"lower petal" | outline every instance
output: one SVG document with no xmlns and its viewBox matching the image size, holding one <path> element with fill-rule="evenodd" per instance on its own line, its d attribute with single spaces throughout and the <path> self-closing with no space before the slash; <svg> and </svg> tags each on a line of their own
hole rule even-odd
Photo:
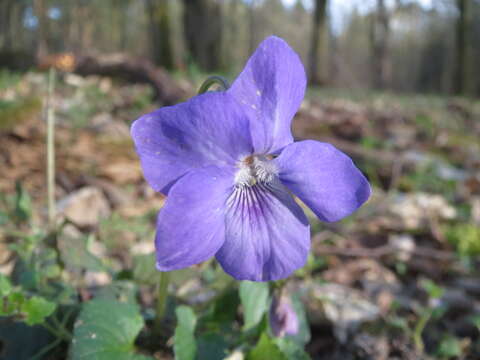
<svg viewBox="0 0 480 360">
<path fill-rule="evenodd" d="M 159 214 L 157 222 L 157 232 L 155 241 L 157 258 L 157 268 L 161 271 L 169 271 L 186 267 L 206 260 L 215 254 L 222 245 L 225 237 L 225 203 L 233 187 L 233 171 L 211 166 L 190 171 L 176 182 L 171 189 L 165 205 Z"/>
<path fill-rule="evenodd" d="M 302 210 L 283 186 L 279 183 L 266 184 L 258 183 L 250 187 L 239 187 L 235 189 L 227 201 L 225 242 L 216 255 L 217 259 L 225 271 L 238 280 L 266 281 L 282 279 L 288 276 L 294 271 L 304 265 L 310 248 L 310 233 L 308 221 Z"/>
</svg>

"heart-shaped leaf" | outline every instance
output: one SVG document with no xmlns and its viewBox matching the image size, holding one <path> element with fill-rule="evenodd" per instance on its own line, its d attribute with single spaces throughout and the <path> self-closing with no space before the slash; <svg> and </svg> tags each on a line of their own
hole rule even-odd
<svg viewBox="0 0 480 360">
<path fill-rule="evenodd" d="M 41 297 L 37 296 L 33 296 L 22 304 L 21 311 L 26 314 L 25 322 L 29 325 L 33 325 L 42 323 L 46 317 L 50 316 L 56 309 L 56 304 L 49 301 Z"/>
<path fill-rule="evenodd" d="M 145 360 L 152 359 L 135 353 L 134 344 L 135 339 L 144 325 L 143 319 L 136 304 L 128 303 L 124 303 L 117 301 L 98 299 L 89 302 L 85 304 L 75 324 L 74 335 L 70 351 L 72 360 L 85 360 L 89 359 L 102 360 Z"/>
<path fill-rule="evenodd" d="M 247 360 L 289 360 L 286 355 L 284 355 L 280 349 L 270 337 L 266 333 L 262 333 L 260 339 L 254 348 L 252 349 L 247 358 Z"/>
<path fill-rule="evenodd" d="M 194 360 L 196 356 L 197 346 L 195 339 L 194 332 L 196 324 L 196 317 L 192 309 L 187 306 L 180 306 L 176 308 L 177 324 L 174 337 L 174 351 L 176 360 Z"/>
<path fill-rule="evenodd" d="M 240 297 L 243 308 L 244 318 L 244 330 L 250 329 L 259 323 L 262 317 L 265 313 L 267 311 L 268 305 L 269 288 L 267 283 L 261 282 L 242 281 L 239 288 Z"/>
</svg>

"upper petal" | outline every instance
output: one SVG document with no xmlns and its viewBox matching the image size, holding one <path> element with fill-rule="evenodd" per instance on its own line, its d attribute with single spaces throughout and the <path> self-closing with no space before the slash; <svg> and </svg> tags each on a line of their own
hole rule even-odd
<svg viewBox="0 0 480 360">
<path fill-rule="evenodd" d="M 250 125 L 254 147 L 257 153 L 272 153 L 284 147 L 293 141 L 291 133 L 291 121 L 300 106 L 304 96 L 306 83 L 306 77 L 304 68 L 299 57 L 285 41 L 272 35 L 262 42 L 248 61 L 245 67 L 228 91 L 237 98 L 250 113 Z"/>
<path fill-rule="evenodd" d="M 223 169 L 213 166 L 192 170 L 185 175 L 174 184 L 171 189 L 165 205 L 159 214 L 157 222 L 157 232 L 155 241 L 157 258 L 157 268 L 162 271 L 168 271 L 183 268 L 206 260 L 215 254 L 222 245 L 225 237 L 225 203 L 233 187 L 233 170 Z"/>
<path fill-rule="evenodd" d="M 265 281 L 282 279 L 288 276 L 295 270 L 303 266 L 306 260 L 310 246 L 310 235 L 308 221 L 301 208 L 297 205 L 292 197 L 280 183 L 274 185 L 258 183 L 250 187 L 237 187 L 227 201 L 225 242 L 215 256 L 227 273 L 239 280 Z"/>
<path fill-rule="evenodd" d="M 308 206 L 312 209 L 321 220 L 329 222 L 337 221 L 351 214 L 369 198 L 371 190 L 367 180 L 348 156 L 329 144 L 311 140 L 307 140 L 288 145 L 274 161 L 278 168 L 281 181 L 286 186 Z"/>
<path fill-rule="evenodd" d="M 252 153 L 252 146 L 249 128 L 249 121 L 243 109 L 234 98 L 225 93 L 215 92 L 210 92 L 195 97 L 187 102 L 168 107 L 164 107 L 141 117 L 132 124 L 131 133 L 140 158 L 145 178 L 155 190 L 167 194 L 170 188 L 177 179 L 191 169 L 209 165 L 234 165 L 240 156 Z"/>
</svg>

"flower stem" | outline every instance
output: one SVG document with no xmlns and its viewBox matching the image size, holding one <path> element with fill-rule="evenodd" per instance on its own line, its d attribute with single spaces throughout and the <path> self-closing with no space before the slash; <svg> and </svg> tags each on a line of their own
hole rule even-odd
<svg viewBox="0 0 480 360">
<path fill-rule="evenodd" d="M 415 344 L 416 349 L 419 354 L 423 354 L 424 352 L 424 345 L 422 337 L 423 332 L 425 328 L 433 313 L 434 312 L 430 309 L 424 311 L 424 312 L 420 317 L 414 329 L 413 335 L 413 339 Z"/>
<path fill-rule="evenodd" d="M 202 94 L 208 91 L 208 90 L 212 85 L 216 84 L 224 91 L 228 89 L 229 88 L 229 84 L 227 80 L 223 77 L 215 75 L 214 75 L 207 78 L 200 87 L 198 91 L 198 94 Z"/>
<path fill-rule="evenodd" d="M 55 115 L 53 103 L 53 97 L 55 85 L 55 79 L 56 75 L 54 66 L 49 69 L 48 83 L 47 104 L 46 114 L 47 126 L 47 185 L 48 218 L 49 226 L 51 230 L 55 228 L 55 217 L 56 213 L 55 204 L 55 145 L 54 141 L 55 131 Z"/>
<path fill-rule="evenodd" d="M 157 287 L 157 294 L 156 313 L 154 323 L 154 329 L 157 334 L 161 331 L 162 318 L 163 319 L 166 307 L 168 294 L 168 288 L 170 273 L 168 272 L 160 272 Z"/>
</svg>

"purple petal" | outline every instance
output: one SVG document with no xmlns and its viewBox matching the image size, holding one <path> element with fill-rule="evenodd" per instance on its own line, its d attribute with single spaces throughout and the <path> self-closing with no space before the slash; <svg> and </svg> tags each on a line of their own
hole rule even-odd
<svg viewBox="0 0 480 360">
<path fill-rule="evenodd" d="M 226 93 L 211 92 L 194 97 L 190 101 L 169 107 L 164 107 L 141 117 L 133 123 L 131 131 L 141 162 L 145 178 L 155 190 L 167 194 L 170 188 L 177 179 L 191 169 L 211 165 L 234 165 L 239 157 L 252 153 L 252 148 L 248 120 L 241 105 L 234 99 Z"/>
<path fill-rule="evenodd" d="M 282 337 L 286 335 L 294 335 L 298 334 L 299 330 L 299 320 L 297 315 L 293 307 L 289 298 L 284 295 L 274 296 L 270 307 L 269 316 L 269 322 L 274 336 L 278 337 Z"/>
<path fill-rule="evenodd" d="M 233 169 L 224 169 L 211 166 L 190 171 L 175 183 L 171 189 L 165 205 L 159 214 L 157 222 L 157 232 L 155 241 L 157 257 L 157 269 L 163 271 L 168 271 L 183 268 L 206 260 L 215 254 L 222 245 L 225 237 L 225 203 L 233 188 Z"/>
<path fill-rule="evenodd" d="M 226 235 L 224 244 L 215 256 L 227 273 L 239 280 L 265 281 L 276 280 L 287 277 L 295 270 L 303 266 L 306 260 L 310 245 L 310 237 L 308 221 L 302 210 L 283 186 L 278 182 L 269 184 L 259 183 L 250 187 L 237 187 L 227 201 L 226 220 Z"/>
<path fill-rule="evenodd" d="M 371 190 L 367 180 L 348 156 L 329 144 L 310 140 L 292 143 L 284 149 L 278 158 L 274 160 L 278 168 L 281 181 L 286 186 L 308 206 L 312 209 L 321 220 L 329 222 L 337 221 L 351 214 L 357 209 L 369 198 Z"/>
<path fill-rule="evenodd" d="M 244 69 L 228 91 L 250 112 L 251 121 L 250 125 L 254 148 L 257 153 L 273 153 L 294 141 L 291 134 L 291 121 L 300 106 L 304 96 L 306 83 L 305 70 L 298 55 L 294 52 L 286 42 L 276 36 L 271 36 L 262 42 L 248 61 Z"/>
</svg>

